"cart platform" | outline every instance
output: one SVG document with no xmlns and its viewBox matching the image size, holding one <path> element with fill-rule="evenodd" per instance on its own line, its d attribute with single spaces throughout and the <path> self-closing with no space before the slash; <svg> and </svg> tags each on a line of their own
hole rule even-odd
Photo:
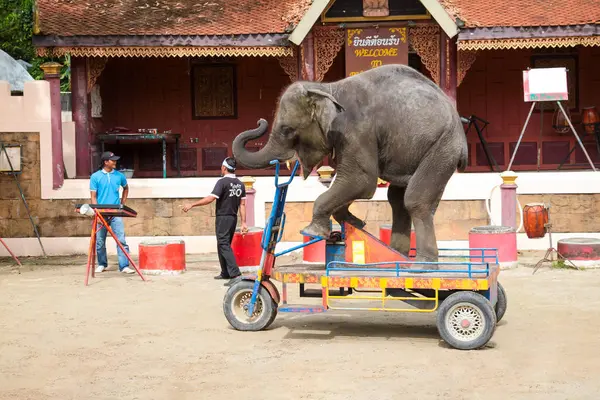
<svg viewBox="0 0 600 400">
<path fill-rule="evenodd" d="M 318 284 L 333 288 L 403 288 L 410 289 L 414 288 L 448 290 L 489 290 L 491 282 L 496 280 L 499 273 L 499 266 L 493 263 L 489 269 L 471 269 L 462 265 L 452 266 L 452 270 L 442 270 L 426 272 L 416 272 L 410 269 L 392 268 L 369 268 L 363 265 L 357 266 L 355 270 L 348 268 L 336 271 L 335 267 L 327 269 L 325 264 L 294 264 L 277 266 L 272 271 L 271 279 L 277 281 L 288 284 Z"/>
</svg>

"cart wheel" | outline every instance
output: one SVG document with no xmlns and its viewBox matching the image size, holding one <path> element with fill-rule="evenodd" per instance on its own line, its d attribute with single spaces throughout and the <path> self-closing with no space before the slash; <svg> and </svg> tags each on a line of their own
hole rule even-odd
<svg viewBox="0 0 600 400">
<path fill-rule="evenodd" d="M 277 305 L 271 297 L 268 291 L 261 285 L 260 287 L 252 316 L 248 316 L 248 308 L 252 295 L 254 285 L 254 281 L 240 281 L 228 289 L 223 301 L 223 309 L 226 318 L 234 329 L 244 331 L 258 331 L 267 328 L 274 320 L 277 314 Z"/>
<path fill-rule="evenodd" d="M 479 348 L 485 345 L 491 338 L 495 330 L 496 324 L 496 315 L 490 302 L 484 297 L 477 293 L 468 291 L 460 291 L 449 296 L 442 303 L 439 308 L 437 318 L 437 325 L 439 333 L 443 340 L 456 349 L 465 350 L 470 350 Z"/>
<path fill-rule="evenodd" d="M 495 311 L 497 319 L 498 323 L 503 317 L 506 311 L 507 307 L 507 299 L 505 291 L 499 281 L 497 284 L 498 291 L 497 289 L 497 301 L 495 307 Z"/>
</svg>

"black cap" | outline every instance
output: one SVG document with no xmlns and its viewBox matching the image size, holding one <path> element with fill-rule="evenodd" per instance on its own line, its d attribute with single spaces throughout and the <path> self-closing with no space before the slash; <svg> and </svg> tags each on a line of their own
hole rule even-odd
<svg viewBox="0 0 600 400">
<path fill-rule="evenodd" d="M 104 161 L 108 160 L 112 160 L 116 161 L 120 159 L 120 156 L 118 156 L 111 152 L 104 152 L 103 154 L 102 152 L 101 160 Z"/>
</svg>

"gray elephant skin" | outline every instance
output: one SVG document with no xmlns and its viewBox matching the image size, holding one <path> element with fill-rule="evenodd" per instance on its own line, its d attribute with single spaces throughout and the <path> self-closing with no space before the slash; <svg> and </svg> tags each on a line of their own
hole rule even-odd
<svg viewBox="0 0 600 400">
<path fill-rule="evenodd" d="M 336 169 L 335 180 L 328 190 L 315 199 L 312 222 L 301 231 L 304 235 L 326 237 L 330 235 L 329 217 L 362 228 L 366 224 L 348 211 L 354 200 L 372 198 L 376 190 L 378 177 L 390 183 L 387 196 L 393 212 L 391 247 L 405 255 L 409 253 L 411 222 L 415 229 L 417 261 L 438 261 L 438 250 L 434 226 L 434 216 L 448 181 L 456 170 L 463 171 L 467 164 L 468 152 L 466 137 L 460 117 L 451 99 L 432 81 L 411 67 L 404 65 L 386 65 L 331 83 L 297 81 L 286 87 L 279 100 L 268 142 L 258 152 L 250 152 L 244 147 L 248 141 L 257 139 L 267 132 L 268 124 L 263 118 L 258 121 L 258 127 L 239 134 L 233 141 L 233 153 L 238 162 L 250 169 L 267 168 L 272 160 L 283 162 L 297 158 L 302 165 L 304 178 L 328 155 L 333 161 Z"/>
</svg>

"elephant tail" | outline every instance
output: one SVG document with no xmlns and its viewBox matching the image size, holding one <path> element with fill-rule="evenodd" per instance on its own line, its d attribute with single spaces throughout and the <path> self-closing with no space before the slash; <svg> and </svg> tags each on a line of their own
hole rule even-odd
<svg viewBox="0 0 600 400">
<path fill-rule="evenodd" d="M 458 139 L 460 139 L 462 143 L 460 156 L 458 161 L 457 170 L 460 172 L 464 172 L 468 164 L 468 148 L 466 136 L 462 123 L 459 118 L 456 128 L 456 135 Z"/>
<path fill-rule="evenodd" d="M 467 166 L 468 162 L 468 148 L 465 142 L 465 145 L 461 147 L 461 152 L 457 167 L 457 168 L 459 172 L 464 172 Z"/>
</svg>

